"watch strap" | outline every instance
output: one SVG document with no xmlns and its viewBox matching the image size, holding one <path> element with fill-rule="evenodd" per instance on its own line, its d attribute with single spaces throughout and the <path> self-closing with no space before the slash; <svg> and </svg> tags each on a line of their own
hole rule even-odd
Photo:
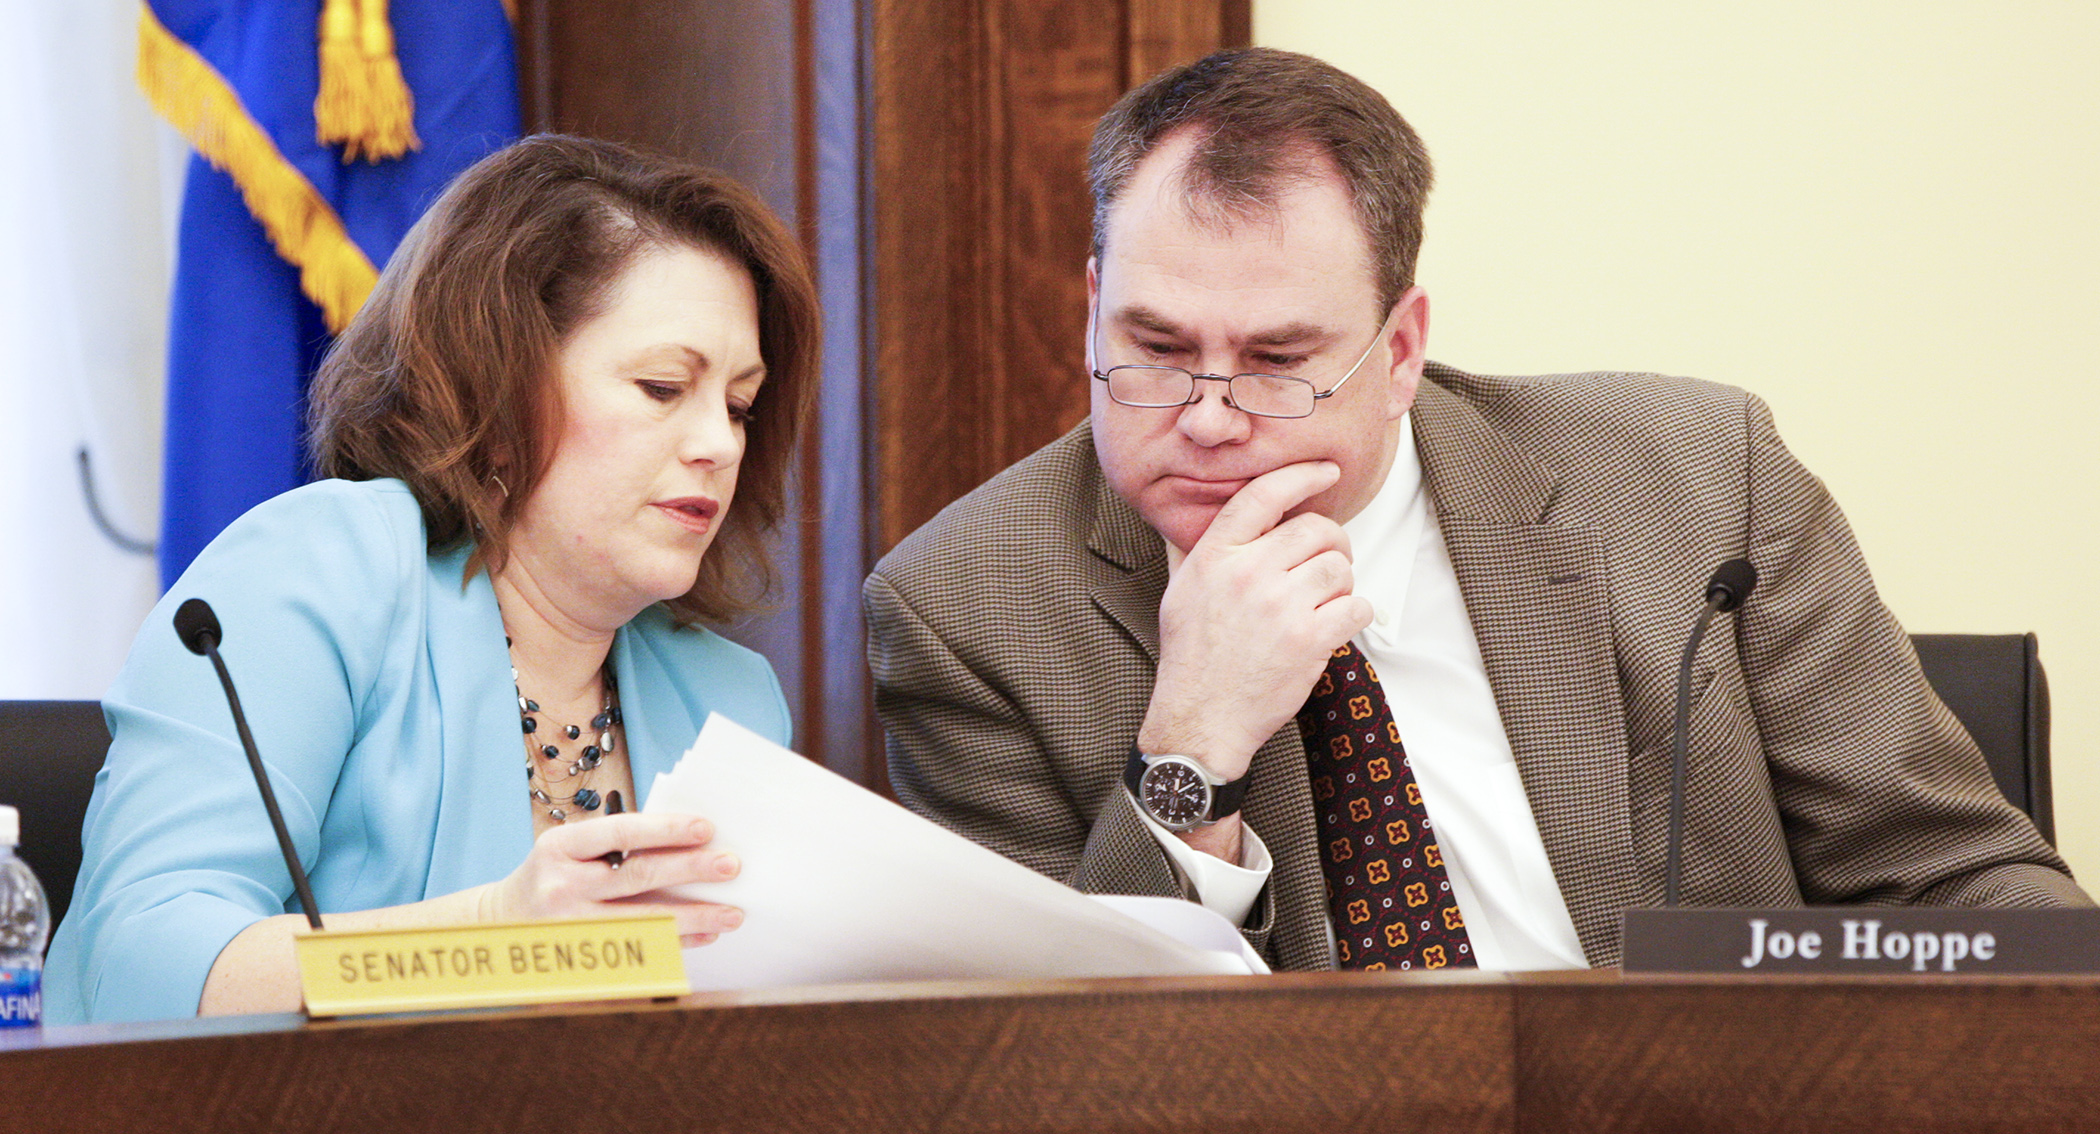
<svg viewBox="0 0 2100 1134">
<path fill-rule="evenodd" d="M 1147 765 L 1146 755 L 1137 746 L 1133 745 L 1127 758 L 1122 778 L 1124 786 L 1135 797 L 1139 797 L 1142 777 Z"/>
<path fill-rule="evenodd" d="M 1251 770 L 1234 781 L 1213 787 L 1213 804 L 1209 818 L 1212 823 L 1241 811 L 1251 778 Z"/>
</svg>

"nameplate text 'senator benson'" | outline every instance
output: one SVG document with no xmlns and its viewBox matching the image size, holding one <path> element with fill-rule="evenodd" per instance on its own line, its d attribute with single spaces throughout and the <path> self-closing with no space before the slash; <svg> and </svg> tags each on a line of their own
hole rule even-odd
<svg viewBox="0 0 2100 1134">
<path fill-rule="evenodd" d="M 2015 974 L 2100 972 L 2100 909 L 1979 909 L 1936 907 L 1812 907 L 1780 910 L 1726 909 L 1638 909 L 1625 912 L 1622 970 L 1629 972 L 1868 975 L 1873 974 Z"/>
<path fill-rule="evenodd" d="M 364 931 L 302 931 L 295 938 L 307 1014 L 316 1017 L 615 999 L 675 997 L 691 992 L 674 919 L 667 915 L 464 925 Z"/>
</svg>

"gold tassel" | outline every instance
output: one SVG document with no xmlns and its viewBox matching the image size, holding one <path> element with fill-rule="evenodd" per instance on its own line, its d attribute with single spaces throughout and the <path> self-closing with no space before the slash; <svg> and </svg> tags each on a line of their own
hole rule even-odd
<svg viewBox="0 0 2100 1134">
<path fill-rule="evenodd" d="M 372 95 L 372 118 L 377 147 L 367 147 L 382 157 L 398 157 L 421 146 L 415 131 L 413 98 L 400 68 L 394 36 L 388 16 L 388 0 L 363 0 L 360 29 L 360 45 L 366 61 L 367 79 Z"/>
<path fill-rule="evenodd" d="M 345 163 L 361 159 L 373 162 L 400 157 L 421 145 L 413 126 L 413 99 L 400 70 L 386 0 L 325 0 L 319 25 L 320 81 L 314 108 L 317 139 L 324 144 L 342 144 Z"/>
<path fill-rule="evenodd" d="M 210 64 L 160 24 L 148 5 L 140 4 L 138 80 L 149 101 L 212 165 L 229 173 L 278 253 L 299 269 L 303 292 L 319 306 L 332 333 L 341 333 L 372 290 L 378 274 L 367 256 L 349 237 L 334 209 L 281 153 L 265 131 L 255 123 L 238 96 Z"/>
<path fill-rule="evenodd" d="M 363 136 L 363 110 L 369 99 L 368 83 L 358 44 L 358 24 L 355 0 L 325 0 L 319 23 L 319 83 L 314 108 L 317 140 L 325 145 L 340 143 L 355 147 Z"/>
</svg>

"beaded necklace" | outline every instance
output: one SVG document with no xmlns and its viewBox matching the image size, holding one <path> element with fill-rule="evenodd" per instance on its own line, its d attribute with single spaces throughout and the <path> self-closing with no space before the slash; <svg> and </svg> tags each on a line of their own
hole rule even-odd
<svg viewBox="0 0 2100 1134">
<path fill-rule="evenodd" d="M 572 756 L 562 750 L 561 742 L 584 739 L 584 727 L 546 719 L 547 731 L 541 731 L 540 705 L 518 690 L 517 697 L 526 755 L 526 770 L 532 800 L 556 823 L 565 823 L 577 810 L 594 812 L 602 806 L 602 794 L 585 783 L 606 755 L 615 750 L 622 720 L 617 697 L 617 687 L 608 662 L 601 674 L 605 697 L 601 711 L 590 721 L 591 740 Z M 514 692 L 517 688 L 517 670 L 512 666 Z"/>
</svg>

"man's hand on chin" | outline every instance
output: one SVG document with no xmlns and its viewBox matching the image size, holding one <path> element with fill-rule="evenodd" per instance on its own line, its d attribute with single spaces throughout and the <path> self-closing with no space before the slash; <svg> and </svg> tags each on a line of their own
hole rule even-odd
<svg viewBox="0 0 2100 1134">
<path fill-rule="evenodd" d="M 1167 550 L 1170 578 L 1160 611 L 1161 646 L 1158 676 L 1137 744 L 1144 752 L 1186 754 L 1229 782 L 1242 776 L 1259 746 L 1297 714 L 1332 653 L 1371 621 L 1371 604 L 1353 595 L 1353 572 L 1347 535 L 1333 519 L 1309 512 L 1284 519 L 1291 509 L 1335 484 L 1340 474 L 1338 465 L 1326 461 L 1290 464 L 1253 479 L 1224 505 L 1186 556 L 1169 540 Z M 1215 831 L 1211 840 L 1237 845 L 1237 823 L 1231 832 Z"/>
</svg>

